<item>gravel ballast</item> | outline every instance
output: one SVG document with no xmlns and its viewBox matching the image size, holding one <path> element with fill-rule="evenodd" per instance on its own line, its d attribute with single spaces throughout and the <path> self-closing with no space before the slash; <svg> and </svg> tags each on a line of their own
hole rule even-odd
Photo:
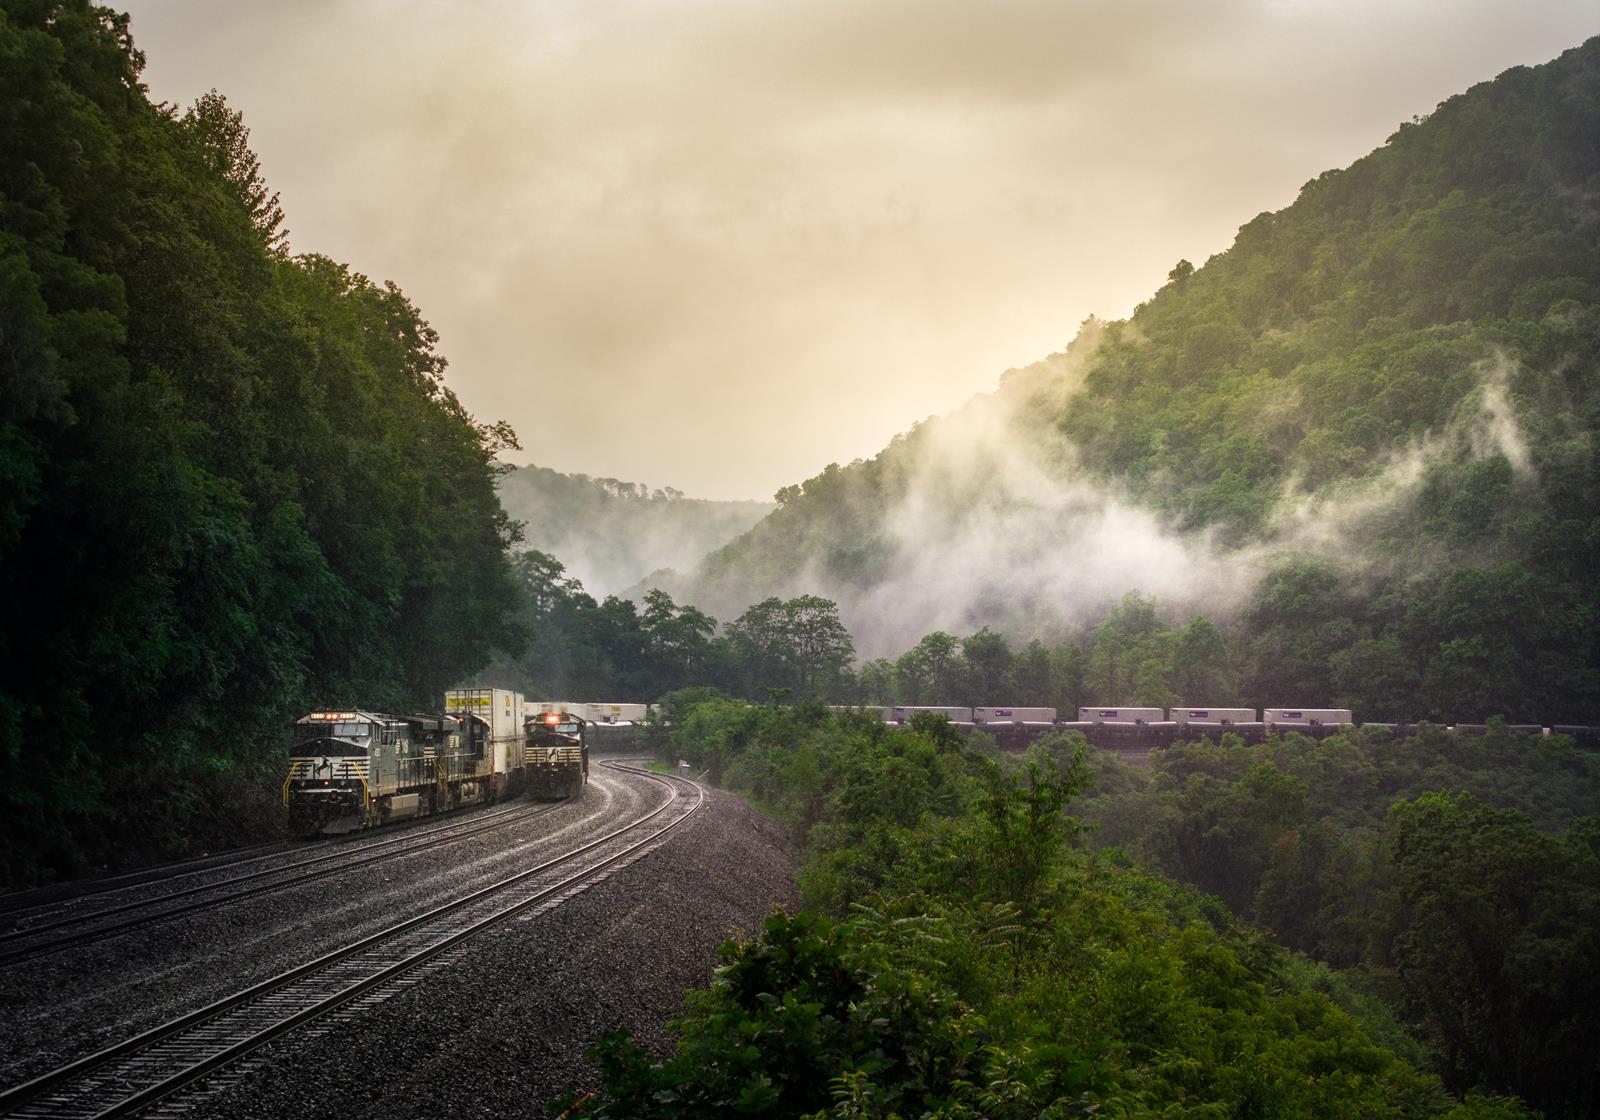
<svg viewBox="0 0 1600 1120">
<path fill-rule="evenodd" d="M 541 1117 L 548 1101 L 567 1090 L 590 1091 L 599 1088 L 595 1070 L 582 1055 L 605 1030 L 624 1026 L 659 1055 L 669 1051 L 668 1020 L 682 1012 L 685 991 L 707 984 L 718 947 L 728 935 L 756 930 L 775 905 L 793 906 L 793 862 L 783 830 L 732 795 L 708 789 L 705 807 L 657 851 L 532 921 L 511 920 L 473 939 L 469 951 L 450 967 L 312 1038 L 289 1038 L 268 1048 L 245 1076 L 190 1115 L 209 1118 L 371 1117 L 386 1120 L 441 1117 Z"/>
<path fill-rule="evenodd" d="M 551 852 L 565 850 L 660 801 L 660 793 L 609 775 L 591 785 L 581 803 L 561 805 L 551 812 L 508 820 L 492 830 L 328 877 L 9 965 L 0 975 L 0 1002 L 8 1011 L 0 1023 L 0 1084 L 12 1085 L 197 1008 L 415 914 L 464 895 Z"/>
</svg>

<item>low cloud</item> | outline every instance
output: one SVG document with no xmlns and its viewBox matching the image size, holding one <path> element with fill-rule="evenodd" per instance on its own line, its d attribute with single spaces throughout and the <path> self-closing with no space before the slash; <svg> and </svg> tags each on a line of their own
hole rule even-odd
<svg viewBox="0 0 1600 1120">
<path fill-rule="evenodd" d="M 1312 557 L 1334 565 L 1355 579 L 1381 573 L 1384 557 L 1374 557 L 1364 543 L 1386 535 L 1411 514 L 1432 464 L 1501 455 L 1524 477 L 1533 467 L 1506 388 L 1515 366 L 1499 355 L 1476 366 L 1481 384 L 1461 402 L 1453 422 L 1396 450 L 1368 475 L 1307 492 L 1287 482 L 1260 537 L 1240 547 L 1226 546 L 1213 532 L 1181 532 L 1116 486 L 1081 470 L 1073 447 L 1049 419 L 1078 386 L 1089 346 L 1015 374 L 999 393 L 977 397 L 957 413 L 923 424 L 894 457 L 895 497 L 877 518 L 889 577 L 863 590 L 830 578 L 820 562 L 810 562 L 764 594 L 817 593 L 837 600 L 862 657 L 898 654 L 935 629 L 962 635 L 991 625 L 1019 643 L 1035 637 L 1054 640 L 1101 619 L 1111 604 L 1133 590 L 1154 598 L 1177 621 L 1199 612 L 1225 623 L 1242 610 L 1263 573 L 1289 556 Z M 718 599 L 716 586 L 691 584 L 674 590 L 708 600 L 725 619 L 735 617 L 746 603 Z"/>
<path fill-rule="evenodd" d="M 1513 64 L 1543 61 L 1593 33 L 1593 0 L 1392 4 L 1226 0 L 1215 3 L 903 0 L 760 4 L 486 0 L 470 7 L 357 0 L 269 5 L 236 0 L 130 0 L 153 96 L 186 105 L 215 85 L 243 112 L 268 181 L 281 193 L 296 250 L 322 252 L 403 287 L 440 333 L 451 384 L 473 414 L 512 422 L 534 462 L 571 473 L 659 480 L 699 497 L 762 499 L 829 462 L 871 454 L 918 416 L 953 411 L 998 370 L 1058 347 L 1062 323 L 1129 312 L 1182 256 L 1198 262 L 1227 245 L 1241 220 L 1288 203 L 1304 181 L 1377 147 L 1397 124 Z"/>
</svg>

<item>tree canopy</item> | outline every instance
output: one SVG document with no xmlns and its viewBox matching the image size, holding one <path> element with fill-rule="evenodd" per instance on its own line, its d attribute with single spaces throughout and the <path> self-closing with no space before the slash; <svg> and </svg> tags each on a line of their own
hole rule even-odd
<svg viewBox="0 0 1600 1120">
<path fill-rule="evenodd" d="M 424 708 L 513 636 L 506 623 L 514 592 L 506 553 L 516 534 L 495 498 L 496 452 L 514 437 L 502 426 L 476 423 L 446 385 L 437 336 L 402 291 L 317 254 L 290 256 L 277 197 L 264 182 L 241 117 L 214 91 L 184 112 L 148 101 L 126 17 L 82 3 L 0 3 L 0 435 L 0 876 L 13 885 L 122 857 L 176 854 L 195 844 L 225 842 L 266 821 L 291 721 L 314 705 Z"/>
</svg>

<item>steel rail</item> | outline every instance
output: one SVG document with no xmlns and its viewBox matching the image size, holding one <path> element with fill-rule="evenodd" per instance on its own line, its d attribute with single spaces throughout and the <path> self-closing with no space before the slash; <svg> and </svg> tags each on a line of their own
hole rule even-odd
<svg viewBox="0 0 1600 1120">
<path fill-rule="evenodd" d="M 375 846 L 367 841 L 393 842 L 364 831 L 354 835 L 322 838 L 296 846 L 290 841 L 273 841 L 157 865 L 104 878 L 69 881 L 0 896 L 0 920 L 16 921 L 38 911 L 44 911 L 155 883 L 225 870 L 297 851 L 320 850 L 336 844 L 347 846 L 341 850 L 367 850 Z M 432 833 L 453 825 L 457 818 L 475 811 L 474 805 L 441 810 L 424 819 L 431 827 L 422 832 L 401 828 L 398 823 L 382 831 L 403 833 L 405 838 Z M 29 899 L 49 893 L 56 897 Z"/>
<path fill-rule="evenodd" d="M 7 919 L 149 884 L 215 871 L 264 859 L 289 851 L 282 841 L 271 841 L 152 866 L 111 876 L 61 882 L 0 895 L 0 919 Z"/>
<path fill-rule="evenodd" d="M 0 967 L 172 918 L 314 881 L 360 867 L 462 839 L 510 823 L 506 818 L 526 819 L 558 808 L 563 802 L 531 809 L 523 804 L 510 806 L 486 816 L 448 822 L 423 832 L 410 832 L 353 849 L 341 849 L 298 861 L 176 891 L 0 933 Z M 75 931 L 15 948 L 4 948 L 56 930 L 88 926 Z M 163 904 L 236 886 L 231 892 L 178 905 Z M 107 924 L 93 924 L 110 917 L 151 908 L 163 908 Z M 280 881 L 258 883 L 269 876 L 286 876 Z M 307 874 L 305 869 L 321 866 Z M 239 886 L 256 881 L 256 886 Z"/>
<path fill-rule="evenodd" d="M 639 774 L 673 790 L 673 796 L 644 816 L 561 855 L 345 946 L 248 988 L 0 1093 L 0 1117 L 80 1117 L 95 1120 L 129 1115 L 201 1079 L 269 1041 L 333 1011 L 464 941 L 474 934 L 578 884 L 651 845 L 691 818 L 704 805 L 704 792 L 696 783 L 606 762 L 609 767 Z M 683 785 L 696 797 L 686 811 L 652 832 L 555 883 L 539 886 L 529 880 L 635 831 L 675 807 L 685 795 Z M 495 897 L 525 884 L 531 892 L 506 904 Z M 489 913 L 474 915 L 468 909 L 484 902 Z M 419 935 L 412 944 L 404 939 L 410 934 Z"/>
</svg>

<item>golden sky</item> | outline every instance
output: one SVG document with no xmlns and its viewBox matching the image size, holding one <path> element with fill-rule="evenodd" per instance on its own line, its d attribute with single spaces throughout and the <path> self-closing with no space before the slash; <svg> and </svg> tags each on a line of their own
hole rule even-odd
<svg viewBox="0 0 1600 1120">
<path fill-rule="evenodd" d="M 1157 288 L 1180 256 L 1201 264 L 1258 212 L 1286 207 L 1306 180 L 1379 147 L 1401 122 L 1514 65 L 1541 63 L 1600 31 L 1595 0 L 1261 0 L 727 3 L 311 0 L 143 0 L 130 6 L 152 96 L 185 105 L 215 86 L 243 113 L 268 181 L 281 194 L 294 251 L 319 251 L 401 286 L 440 332 L 453 387 L 479 418 L 510 420 L 523 440 L 519 461 L 678 488 L 698 497 L 763 498 L 833 462 L 871 456 L 895 433 L 993 387 L 1002 371 L 1063 348 L 1085 316 L 1122 317 Z"/>
</svg>

